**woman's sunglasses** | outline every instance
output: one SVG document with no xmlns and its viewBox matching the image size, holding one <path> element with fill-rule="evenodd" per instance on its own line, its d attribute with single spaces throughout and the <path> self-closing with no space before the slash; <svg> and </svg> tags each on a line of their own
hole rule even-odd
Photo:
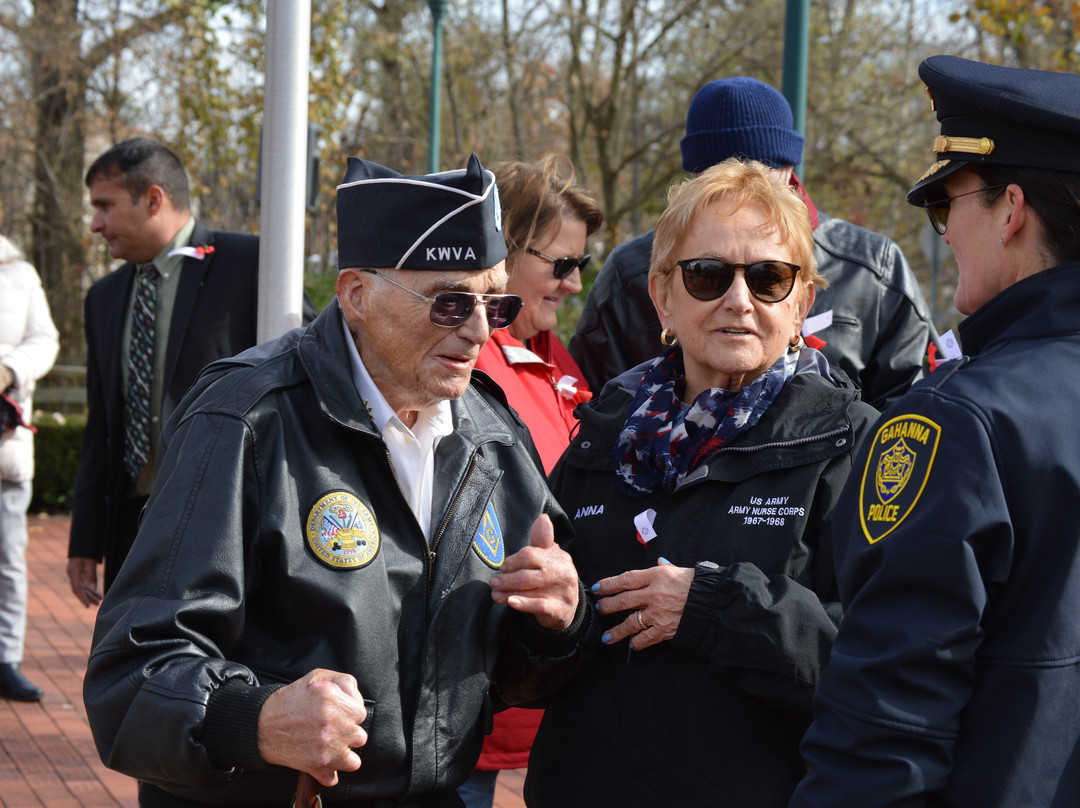
<svg viewBox="0 0 1080 808">
<path fill-rule="evenodd" d="M 1004 185 L 995 185 L 981 188 L 924 204 L 930 222 L 936 232 L 940 235 L 944 235 L 946 230 L 949 216 L 951 201 L 962 197 L 983 192 L 1008 187 Z"/>
<path fill-rule="evenodd" d="M 557 279 L 561 280 L 567 277 L 576 269 L 584 270 L 589 264 L 592 255 L 587 254 L 580 258 L 569 256 L 556 258 L 531 248 L 526 248 L 526 252 L 550 263 L 554 265 L 554 275 Z"/>
<path fill-rule="evenodd" d="M 799 265 L 773 260 L 761 261 L 749 264 L 733 263 L 718 259 L 705 258 L 678 260 L 677 265 L 681 267 L 684 286 L 692 297 L 705 301 L 715 300 L 724 295 L 731 285 L 737 269 L 742 269 L 747 287 L 753 297 L 767 303 L 777 303 L 788 297 L 794 287 L 796 275 L 802 269 Z"/>
<path fill-rule="evenodd" d="M 478 302 L 484 305 L 488 324 L 493 329 L 503 329 L 511 325 L 523 307 L 522 297 L 510 294 L 480 294 L 461 292 L 441 292 L 430 298 L 371 269 L 363 269 L 359 271 L 372 274 L 390 283 L 431 304 L 429 314 L 431 322 L 441 327 L 454 328 L 463 324 L 472 314 Z"/>
</svg>

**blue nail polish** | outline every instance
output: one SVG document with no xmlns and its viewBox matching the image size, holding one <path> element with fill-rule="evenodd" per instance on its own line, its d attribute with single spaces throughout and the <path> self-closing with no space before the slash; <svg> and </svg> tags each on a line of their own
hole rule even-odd
<svg viewBox="0 0 1080 808">
<path fill-rule="evenodd" d="M 598 593 L 600 588 L 600 583 L 596 583 L 591 586 L 591 591 L 595 593 Z"/>
<path fill-rule="evenodd" d="M 606 633 L 602 636 L 601 640 L 604 644 L 610 642 L 611 638 L 611 634 L 610 633 Z"/>
<path fill-rule="evenodd" d="M 670 565 L 672 563 L 664 557 L 660 557 L 658 561 L 662 564 L 666 564 Z"/>
</svg>

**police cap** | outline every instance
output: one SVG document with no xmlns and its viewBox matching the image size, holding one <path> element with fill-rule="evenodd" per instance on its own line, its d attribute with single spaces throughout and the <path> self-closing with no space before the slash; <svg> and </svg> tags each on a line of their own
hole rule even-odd
<svg viewBox="0 0 1080 808">
<path fill-rule="evenodd" d="M 973 163 L 993 163 L 1076 172 L 1080 172 L 1080 75 L 990 65 L 953 56 L 940 55 L 927 58 L 919 67 L 919 75 L 925 84 L 942 129 L 932 145 L 938 159 L 912 188 L 907 197 L 908 202 L 918 207 L 925 204 L 930 188 L 952 173 Z"/>
</svg>

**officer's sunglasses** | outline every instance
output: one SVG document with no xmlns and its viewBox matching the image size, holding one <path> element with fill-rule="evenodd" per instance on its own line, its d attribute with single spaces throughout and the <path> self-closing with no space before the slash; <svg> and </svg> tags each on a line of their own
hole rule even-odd
<svg viewBox="0 0 1080 808">
<path fill-rule="evenodd" d="M 372 274 L 390 283 L 431 304 L 429 314 L 431 322 L 441 327 L 454 328 L 463 324 L 472 314 L 478 302 L 484 305 L 488 324 L 493 329 L 503 329 L 511 325 L 523 307 L 522 297 L 510 294 L 481 294 L 462 292 L 441 292 L 430 298 L 371 269 L 363 269 L 359 271 Z"/>
<path fill-rule="evenodd" d="M 1007 187 L 1006 185 L 995 185 L 981 188 L 932 202 L 926 202 L 925 207 L 929 220 L 934 230 L 940 235 L 945 235 L 949 216 L 951 201 L 958 198 L 991 190 L 996 190 Z"/>
<path fill-rule="evenodd" d="M 767 303 L 777 303 L 788 297 L 794 287 L 796 275 L 802 268 L 798 265 L 776 260 L 759 261 L 750 264 L 734 263 L 712 258 L 698 258 L 676 261 L 681 270 L 684 286 L 689 294 L 698 300 L 709 301 L 717 299 L 726 293 L 733 281 L 737 269 L 742 269 L 747 287 L 753 297 Z"/>
<path fill-rule="evenodd" d="M 526 252 L 554 265 L 553 273 L 556 278 L 561 280 L 567 277 L 576 269 L 584 270 L 588 266 L 591 259 L 591 254 L 586 254 L 580 258 L 569 256 L 555 258 L 532 248 L 526 248 Z"/>
</svg>

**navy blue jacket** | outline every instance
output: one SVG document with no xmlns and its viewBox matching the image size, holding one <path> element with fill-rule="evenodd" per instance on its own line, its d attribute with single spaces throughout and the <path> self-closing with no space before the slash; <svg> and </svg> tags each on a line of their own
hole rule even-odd
<svg viewBox="0 0 1080 808">
<path fill-rule="evenodd" d="M 966 320 L 959 330 L 967 358 L 940 368 L 883 415 L 873 442 L 864 447 L 834 513 L 838 580 L 845 616 L 815 699 L 817 717 L 802 745 L 810 770 L 791 806 L 971 806 L 1080 806 L 1080 450 L 1080 424 L 1076 417 L 1080 388 L 1080 263 L 1041 272 L 1008 288 Z"/>
</svg>

